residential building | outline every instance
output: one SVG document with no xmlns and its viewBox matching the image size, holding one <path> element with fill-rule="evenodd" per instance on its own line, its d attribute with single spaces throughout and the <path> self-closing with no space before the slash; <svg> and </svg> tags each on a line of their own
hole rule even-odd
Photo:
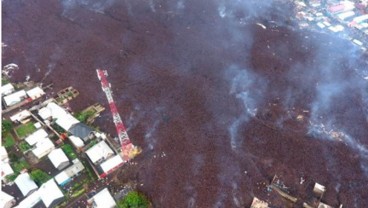
<svg viewBox="0 0 368 208">
<path fill-rule="evenodd" d="M 17 186 L 23 195 L 23 196 L 27 196 L 38 188 L 35 182 L 31 179 L 30 175 L 26 172 L 19 175 L 18 176 L 14 181 Z"/>
<path fill-rule="evenodd" d="M 114 155 L 114 153 L 111 148 L 107 145 L 105 141 L 101 141 L 86 151 L 86 153 L 89 158 L 92 162 L 92 163 L 97 164 L 105 160 Z"/>
<path fill-rule="evenodd" d="M 46 138 L 36 143 L 35 147 L 36 148 L 32 150 L 32 153 L 39 159 L 45 156 L 50 153 L 54 148 L 55 150 L 55 145 L 53 143 L 49 138 Z"/>
<path fill-rule="evenodd" d="M 10 94 L 15 91 L 15 90 L 12 84 L 11 83 L 7 83 L 9 84 L 6 84 L 2 86 L 1 87 L 1 96 L 9 95 Z"/>
<path fill-rule="evenodd" d="M 38 191 L 42 201 L 47 208 L 52 207 L 54 207 L 59 204 L 64 200 L 64 196 L 62 192 L 55 182 L 54 179 L 50 179 L 50 180 L 43 184 L 41 186 Z"/>
<path fill-rule="evenodd" d="M 44 95 L 45 95 L 45 93 L 41 88 L 37 86 L 38 87 L 34 87 L 33 89 L 27 91 L 26 93 L 29 97 L 33 99 L 33 100 L 41 97 Z"/>
<path fill-rule="evenodd" d="M 0 207 L 3 208 L 11 208 L 16 202 L 13 196 L 10 195 L 2 191 L 0 191 Z"/>
<path fill-rule="evenodd" d="M 82 123 L 77 123 L 73 125 L 67 130 L 71 133 L 71 134 L 75 136 L 80 138 L 81 139 L 85 142 L 86 142 L 93 137 L 93 132 L 94 130 L 90 127 Z"/>
<path fill-rule="evenodd" d="M 54 166 L 56 168 L 60 170 L 64 169 L 66 167 L 70 164 L 69 160 L 65 153 L 64 153 L 62 149 L 58 148 L 51 151 L 48 155 L 48 157 L 51 162 Z"/>
<path fill-rule="evenodd" d="M 9 95 L 8 95 L 3 98 L 6 106 L 11 106 L 16 104 L 20 102 L 26 98 L 27 96 L 25 91 L 23 90 L 19 90 L 21 91 L 18 91 Z"/>
<path fill-rule="evenodd" d="M 38 129 L 38 130 L 32 133 L 32 134 L 25 138 L 25 141 L 31 146 L 35 145 L 37 143 L 47 138 L 48 137 L 48 133 L 43 129 Z"/>
<path fill-rule="evenodd" d="M 89 198 L 88 203 L 92 205 L 93 208 L 112 208 L 116 207 L 116 203 L 112 196 L 107 188 L 104 188 L 104 189 L 96 194 L 90 199 Z"/>
<path fill-rule="evenodd" d="M 29 110 L 24 110 L 20 112 L 15 114 L 14 115 L 10 117 L 10 120 L 13 122 L 21 122 L 26 119 L 32 116 L 31 115 L 31 114 Z"/>
<path fill-rule="evenodd" d="M 104 177 L 112 172 L 123 165 L 124 163 L 124 162 L 120 155 L 116 155 L 103 162 L 100 166 L 100 167 L 103 172 L 100 176 L 100 177 Z"/>
<path fill-rule="evenodd" d="M 63 186 L 70 182 L 72 178 L 79 174 L 84 168 L 83 164 L 78 160 L 80 159 L 74 159 L 73 161 L 73 165 L 72 165 L 57 175 L 55 177 L 55 181 L 61 186 Z"/>
</svg>

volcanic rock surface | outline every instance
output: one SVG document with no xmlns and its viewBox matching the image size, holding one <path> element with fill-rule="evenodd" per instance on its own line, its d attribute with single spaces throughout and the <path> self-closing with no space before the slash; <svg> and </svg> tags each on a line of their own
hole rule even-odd
<svg viewBox="0 0 368 208">
<path fill-rule="evenodd" d="M 368 100 L 367 81 L 360 76 L 367 68 L 366 57 L 348 41 L 331 34 L 299 29 L 295 21 L 292 4 L 273 1 L 178 0 L 174 1 L 147 0 L 101 1 L 71 0 L 38 0 L 32 1 L 8 0 L 2 2 L 3 32 L 2 64 L 16 63 L 20 68 L 12 74 L 12 81 L 23 82 L 28 74 L 32 80 L 47 84 L 53 82 L 55 91 L 71 85 L 81 92 L 79 97 L 70 104 L 76 112 L 97 101 L 107 106 L 106 99 L 96 75 L 96 67 L 108 70 L 115 100 L 132 141 L 144 150 L 137 160 L 141 165 L 132 175 L 141 185 L 140 190 L 147 194 L 156 207 L 240 207 L 249 206 L 254 195 L 279 207 L 285 207 L 282 200 L 268 193 L 266 186 L 275 174 L 282 176 L 293 194 L 309 200 L 313 181 L 323 184 L 328 188 L 323 200 L 336 207 L 341 203 L 348 207 L 368 207 Z M 96 122 L 103 130 L 115 135 L 113 123 L 108 110 Z M 301 176 L 307 180 L 303 185 L 299 184 Z"/>
</svg>

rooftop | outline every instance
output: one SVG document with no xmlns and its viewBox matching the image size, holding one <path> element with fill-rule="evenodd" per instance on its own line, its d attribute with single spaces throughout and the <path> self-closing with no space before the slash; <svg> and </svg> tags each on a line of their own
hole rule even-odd
<svg viewBox="0 0 368 208">
<path fill-rule="evenodd" d="M 15 179 L 15 183 L 22 193 L 24 197 L 25 196 L 28 195 L 31 191 L 36 190 L 38 188 L 35 182 L 31 179 L 29 174 L 27 173 L 22 173 Z"/>
<path fill-rule="evenodd" d="M 48 157 L 56 169 L 57 168 L 61 165 L 61 164 L 65 162 L 69 162 L 69 160 L 65 153 L 64 153 L 62 149 L 58 148 L 59 149 L 55 149 L 51 151 L 48 155 Z"/>
<path fill-rule="evenodd" d="M 111 148 L 107 145 L 105 141 L 101 141 L 86 151 L 86 153 L 90 159 L 94 164 L 98 162 L 100 160 L 104 160 L 108 158 L 113 155 L 114 155 L 114 153 Z"/>
<path fill-rule="evenodd" d="M 62 192 L 57 185 L 54 180 L 55 179 L 50 179 L 50 180 L 43 184 L 41 186 L 38 191 L 42 200 L 46 207 L 50 207 L 51 204 L 56 200 L 63 198 L 64 196 Z"/>
<path fill-rule="evenodd" d="M 116 202 L 115 201 L 111 195 L 108 189 L 106 188 L 96 194 L 91 199 L 93 202 L 93 207 L 96 208 L 112 208 L 116 206 Z"/>
</svg>

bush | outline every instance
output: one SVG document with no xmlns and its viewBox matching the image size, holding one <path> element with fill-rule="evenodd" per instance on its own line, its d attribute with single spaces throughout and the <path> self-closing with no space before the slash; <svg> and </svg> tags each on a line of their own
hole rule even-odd
<svg viewBox="0 0 368 208">
<path fill-rule="evenodd" d="M 39 186 L 51 179 L 52 177 L 45 172 L 39 169 L 34 169 L 36 170 L 31 171 L 30 176 L 35 182 L 38 186 Z"/>
<path fill-rule="evenodd" d="M 23 157 L 22 159 L 20 159 L 9 164 L 12 166 L 14 172 L 17 173 L 21 172 L 24 169 L 28 169 L 29 167 L 29 165 Z"/>
<path fill-rule="evenodd" d="M 3 120 L 2 123 L 2 134 L 4 135 L 8 133 L 12 130 L 13 126 L 11 121 L 7 120 Z"/>
<path fill-rule="evenodd" d="M 72 160 L 77 158 L 77 156 L 75 152 L 74 151 L 73 147 L 69 144 L 65 144 L 61 147 L 62 149 L 68 157 Z"/>
<path fill-rule="evenodd" d="M 94 113 L 94 111 L 88 110 L 89 111 L 85 111 L 77 113 L 76 114 L 75 116 L 80 122 L 85 123 L 89 117 L 91 117 Z"/>
<path fill-rule="evenodd" d="M 23 141 L 19 143 L 19 149 L 23 152 L 24 152 L 32 148 L 26 141 Z"/>
<path fill-rule="evenodd" d="M 13 136 L 12 137 L 11 133 L 8 133 L 4 134 L 3 132 L 2 137 L 3 137 L 2 140 L 2 145 L 7 148 L 13 146 L 15 143 Z"/>
<path fill-rule="evenodd" d="M 118 208 L 148 208 L 149 204 L 149 202 L 147 198 L 142 194 L 136 191 L 131 191 L 121 200 L 118 203 Z"/>
</svg>

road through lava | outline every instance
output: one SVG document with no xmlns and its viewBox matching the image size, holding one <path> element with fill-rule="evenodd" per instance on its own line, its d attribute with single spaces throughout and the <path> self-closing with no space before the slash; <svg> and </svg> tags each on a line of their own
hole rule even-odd
<svg viewBox="0 0 368 208">
<path fill-rule="evenodd" d="M 248 207 L 254 195 L 273 204 L 283 203 L 269 196 L 263 182 L 268 183 L 274 174 L 282 175 L 298 192 L 300 176 L 326 185 L 328 190 L 324 200 L 335 207 L 341 202 L 347 207 L 368 207 L 368 104 L 367 81 L 360 76 L 367 67 L 366 58 L 348 41 L 328 34 L 298 29 L 293 18 L 293 8 L 291 4 L 268 0 L 263 1 L 189 0 L 166 1 L 160 0 L 88 1 L 84 0 L 36 1 L 9 0 L 3 2 L 3 47 L 2 58 L 3 64 L 16 63 L 21 68 L 12 75 L 12 81 L 24 81 L 28 74 L 33 81 L 53 82 L 56 90 L 72 85 L 82 93 L 71 106 L 76 111 L 96 102 L 107 104 L 95 73 L 96 68 L 108 69 L 115 99 L 132 141 L 144 149 L 142 157 L 136 160 L 142 165 L 135 175 L 141 190 L 149 196 L 156 207 Z M 104 130 L 114 134 L 114 127 L 110 113 L 106 112 L 96 121 Z"/>
</svg>

